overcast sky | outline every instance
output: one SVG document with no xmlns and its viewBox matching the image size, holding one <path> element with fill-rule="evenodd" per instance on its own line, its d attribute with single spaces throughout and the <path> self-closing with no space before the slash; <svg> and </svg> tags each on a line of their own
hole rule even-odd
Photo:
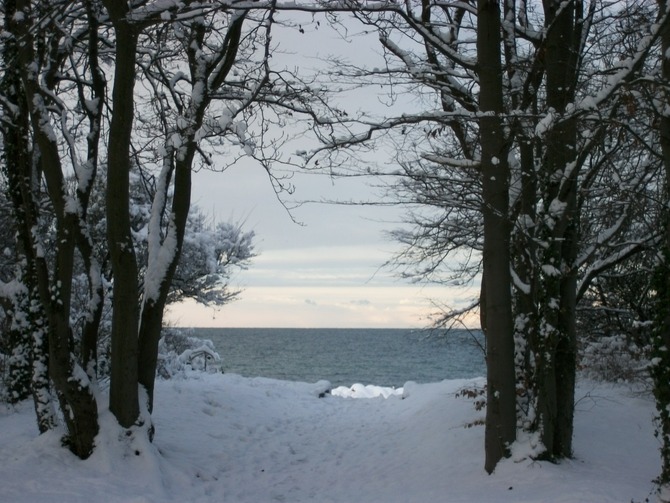
<svg viewBox="0 0 670 503">
<path fill-rule="evenodd" d="M 412 285 L 395 278 L 393 271 L 380 267 L 400 248 L 384 234 L 400 225 L 401 210 L 393 207 L 356 206 L 309 203 L 292 210 L 292 218 L 278 200 L 265 171 L 251 160 L 245 160 L 221 173 L 201 171 L 194 177 L 193 200 L 206 214 L 212 214 L 219 220 L 243 221 L 245 230 L 255 230 L 258 255 L 249 269 L 236 275 L 232 282 L 244 290 L 240 299 L 217 310 L 189 304 L 171 309 L 168 319 L 181 326 L 260 327 L 422 327 L 428 323 L 428 315 L 435 311 L 431 298 L 456 305 L 473 295 L 471 291 Z M 374 37 L 368 38 L 369 46 L 365 47 L 363 39 L 356 38 L 354 43 L 344 41 L 322 24 L 318 32 L 310 31 L 308 18 L 304 25 L 308 32 L 304 35 L 275 31 L 286 65 L 315 68 L 328 56 L 339 55 L 359 62 L 363 54 L 371 67 L 383 65 Z M 296 189 L 292 201 L 377 198 L 375 191 L 363 179 L 333 181 L 329 177 L 297 173 L 292 181 Z M 381 109 L 376 96 L 360 94 L 349 98 L 348 106 L 359 109 L 363 104 Z"/>
<path fill-rule="evenodd" d="M 194 202 L 208 213 L 213 213 L 221 220 L 243 221 L 245 229 L 255 231 L 258 255 L 249 269 L 235 275 L 232 282 L 244 290 L 240 299 L 220 309 L 206 308 L 190 304 L 172 310 L 170 318 L 180 326 L 292 327 L 424 327 L 428 322 L 427 316 L 435 310 L 430 299 L 459 304 L 458 298 L 466 299 L 471 292 L 453 289 L 412 285 L 396 278 L 392 270 L 381 267 L 399 247 L 385 235 L 386 231 L 396 228 L 399 210 L 385 207 L 308 204 L 296 209 L 291 214 L 304 225 L 296 224 L 276 198 L 265 173 L 254 165 L 240 165 L 221 173 L 202 172 L 196 175 L 194 187 Z M 296 197 L 304 192 L 305 198 L 315 197 L 322 184 L 297 180 Z M 322 191 L 321 196 L 330 197 L 329 191 Z"/>
</svg>

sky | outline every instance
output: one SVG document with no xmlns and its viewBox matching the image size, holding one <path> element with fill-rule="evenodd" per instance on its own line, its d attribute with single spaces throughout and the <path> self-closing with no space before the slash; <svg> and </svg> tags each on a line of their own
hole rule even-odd
<svg viewBox="0 0 670 503">
<path fill-rule="evenodd" d="M 399 226 L 400 209 L 395 208 L 307 203 L 289 213 L 275 196 L 266 174 L 258 167 L 244 163 L 220 173 L 202 172 L 195 175 L 194 202 L 208 214 L 214 214 L 220 220 L 242 221 L 244 228 L 255 232 L 257 255 L 248 269 L 235 274 L 232 283 L 243 290 L 240 299 L 217 309 L 189 303 L 170 310 L 169 319 L 178 326 L 227 327 L 264 327 L 419 328 L 429 324 L 429 315 L 435 311 L 433 300 L 459 302 L 458 298 L 467 299 L 472 291 L 432 286 L 410 284 L 397 278 L 393 270 L 383 266 L 400 248 L 385 233 Z M 327 198 L 338 191 L 338 185 L 354 183 L 350 181 L 329 182 L 330 190 L 320 181 L 297 179 L 295 197 L 311 198 L 320 195 Z M 360 190 L 373 190 L 363 185 Z"/>
<path fill-rule="evenodd" d="M 192 202 L 219 221 L 243 222 L 243 229 L 255 231 L 257 256 L 248 270 L 239 272 L 233 279 L 233 285 L 243 289 L 240 299 L 219 309 L 204 307 L 189 302 L 169 309 L 168 321 L 179 326 L 224 327 L 269 327 L 416 328 L 428 325 L 430 315 L 435 312 L 434 301 L 457 306 L 472 298 L 473 290 L 410 284 L 397 278 L 393 270 L 382 266 L 401 248 L 386 235 L 401 225 L 403 209 L 397 207 L 360 206 L 313 203 L 304 204 L 288 212 L 275 193 L 266 172 L 251 159 L 244 159 L 222 172 L 200 171 L 194 175 Z M 327 57 L 333 55 L 371 67 L 384 65 L 374 37 L 342 39 L 322 23 L 318 30 L 310 29 L 310 19 L 305 19 L 306 35 L 296 31 L 274 31 L 280 49 L 273 59 L 283 61 L 288 68 L 319 68 Z M 291 180 L 296 192 L 283 200 L 290 204 L 303 201 L 378 199 L 378 191 L 363 179 L 334 180 L 326 176 L 297 172 Z M 385 113 L 379 97 L 362 91 L 348 95 L 345 104 L 349 110 L 371 109 L 378 113 Z"/>
</svg>

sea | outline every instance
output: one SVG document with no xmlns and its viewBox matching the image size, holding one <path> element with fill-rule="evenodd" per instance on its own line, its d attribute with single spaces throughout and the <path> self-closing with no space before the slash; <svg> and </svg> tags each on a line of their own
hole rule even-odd
<svg viewBox="0 0 670 503">
<path fill-rule="evenodd" d="M 291 381 L 314 382 L 327 379 L 334 386 L 350 386 L 357 383 L 389 387 L 402 387 L 407 380 L 420 383 L 441 381 L 447 379 L 479 377 L 485 375 L 482 331 L 463 330 L 432 331 L 401 329 L 327 329 L 281 328 L 198 328 L 191 331 L 194 336 L 212 341 L 223 361 L 222 370 L 248 377 L 265 377 Z"/>
</svg>

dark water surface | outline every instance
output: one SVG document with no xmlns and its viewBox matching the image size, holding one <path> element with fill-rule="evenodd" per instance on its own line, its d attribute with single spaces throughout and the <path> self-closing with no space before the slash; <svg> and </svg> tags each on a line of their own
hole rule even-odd
<svg viewBox="0 0 670 503">
<path fill-rule="evenodd" d="M 474 339 L 482 341 L 483 337 L 480 331 L 456 330 L 441 334 L 403 329 L 335 329 L 221 328 L 203 329 L 193 329 L 193 335 L 213 342 L 223 360 L 223 371 L 250 377 L 260 376 L 294 381 L 315 382 L 324 378 L 336 386 L 358 383 L 400 387 L 407 381 L 435 382 L 447 379 L 483 376 L 485 369 L 483 353 Z"/>
</svg>

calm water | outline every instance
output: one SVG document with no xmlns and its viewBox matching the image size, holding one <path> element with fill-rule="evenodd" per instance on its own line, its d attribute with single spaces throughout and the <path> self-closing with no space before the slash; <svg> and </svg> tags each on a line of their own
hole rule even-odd
<svg viewBox="0 0 670 503">
<path fill-rule="evenodd" d="M 219 329 L 193 329 L 194 336 L 212 340 L 223 360 L 223 371 L 250 377 L 260 376 L 286 380 L 310 382 L 326 379 L 336 386 L 358 383 L 400 387 L 408 380 L 419 382 L 436 382 L 445 379 L 484 376 L 485 365 L 482 351 L 473 338 L 483 339 L 481 332 L 451 331 L 447 335 L 400 329 L 284 329 L 223 328 Z"/>
</svg>

